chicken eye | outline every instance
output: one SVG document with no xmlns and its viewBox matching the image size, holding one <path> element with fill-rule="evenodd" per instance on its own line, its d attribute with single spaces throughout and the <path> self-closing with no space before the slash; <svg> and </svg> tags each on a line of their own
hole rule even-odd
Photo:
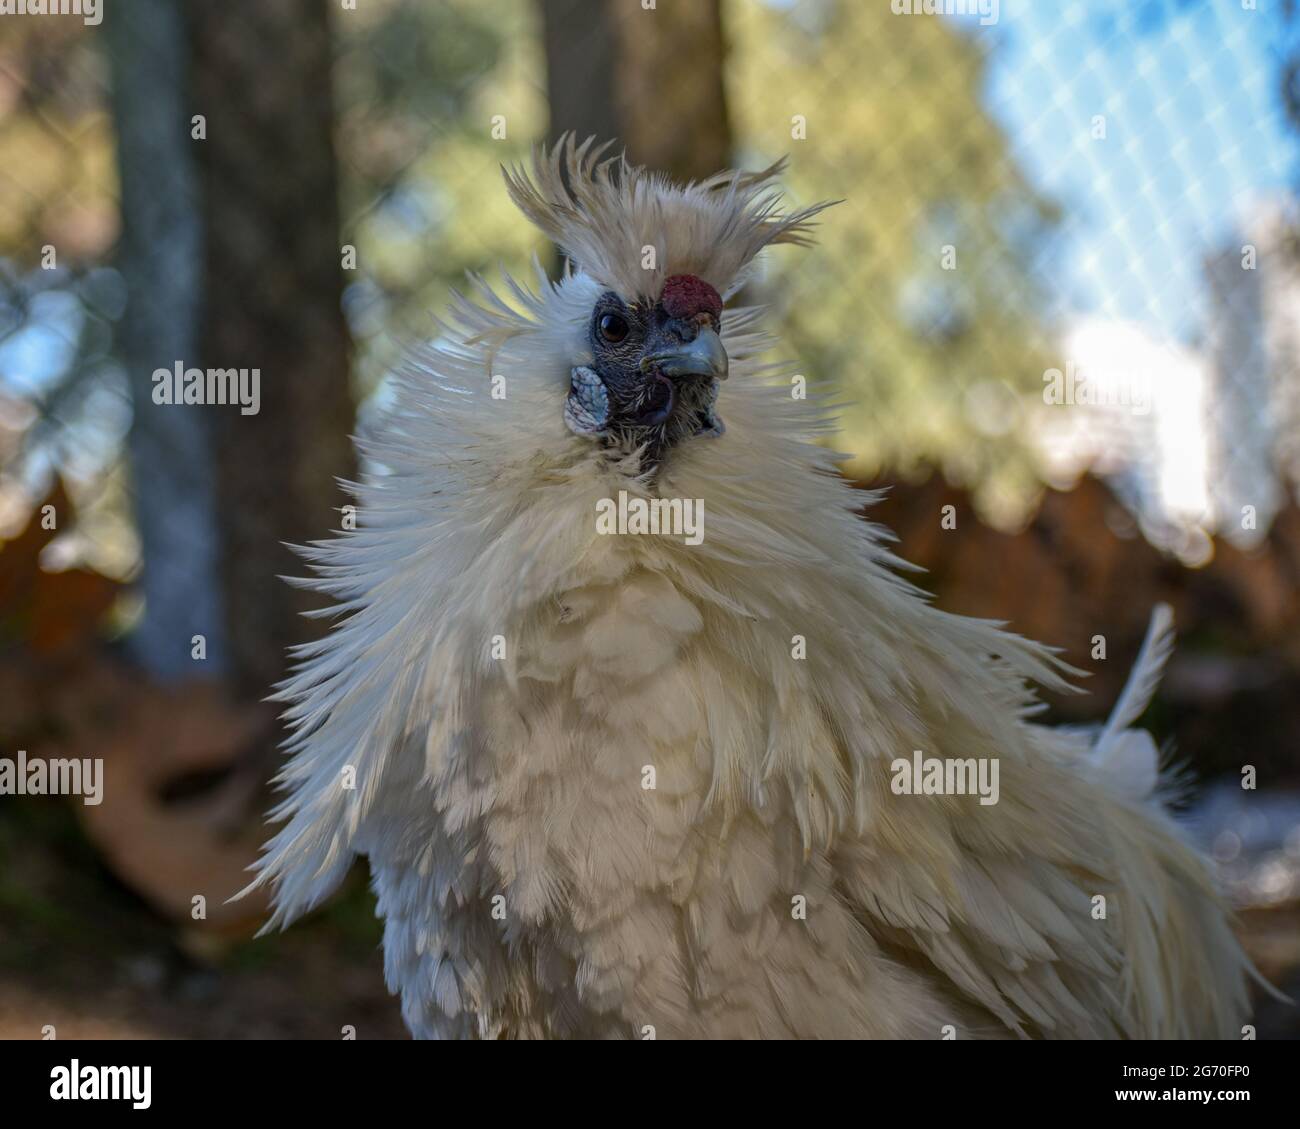
<svg viewBox="0 0 1300 1129">
<path fill-rule="evenodd" d="M 628 334 L 628 323 L 623 317 L 617 314 L 610 313 L 602 316 L 599 322 L 599 331 L 604 340 L 611 343 L 621 342 Z"/>
</svg>

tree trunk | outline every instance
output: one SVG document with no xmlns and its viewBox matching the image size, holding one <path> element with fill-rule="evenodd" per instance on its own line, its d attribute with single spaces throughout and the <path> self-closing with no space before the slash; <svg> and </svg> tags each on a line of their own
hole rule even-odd
<svg viewBox="0 0 1300 1129">
<path fill-rule="evenodd" d="M 732 145 L 724 87 L 724 47 L 720 0 L 658 0 L 656 7 L 648 10 L 635 3 L 610 5 L 617 21 L 620 49 L 617 70 L 617 94 L 622 130 L 630 159 L 683 181 L 704 178 L 730 165 Z"/>
<path fill-rule="evenodd" d="M 320 633 L 321 625 L 296 614 L 321 603 L 318 597 L 287 588 L 280 575 L 304 575 L 304 564 L 284 545 L 322 537 L 339 525 L 337 508 L 346 502 L 334 478 L 353 474 L 349 432 L 355 415 L 349 387 L 349 343 L 341 309 L 342 278 L 334 152 L 328 0 L 278 0 L 274 4 L 238 5 L 191 0 L 195 111 L 206 117 L 206 139 L 194 142 L 200 158 L 207 232 L 206 295 L 200 344 L 203 367 L 260 370 L 260 412 L 247 416 L 234 407 L 209 409 L 215 422 L 225 601 L 236 686 L 260 696 L 285 670 L 285 648 Z"/>
<path fill-rule="evenodd" d="M 724 48 L 720 0 L 658 0 L 653 9 L 634 2 L 612 3 L 607 0 L 541 0 L 553 138 L 570 129 L 581 139 L 592 135 L 624 144 L 630 161 L 660 170 L 679 180 L 699 179 L 728 166 L 731 156 L 731 141 L 723 77 Z"/>
<path fill-rule="evenodd" d="M 203 233 L 197 202 L 199 189 L 194 147 L 189 137 L 189 54 L 185 13 L 170 0 L 135 0 L 114 13 L 106 25 L 121 198 L 122 231 L 117 257 L 129 298 L 119 331 L 119 344 L 127 369 L 134 417 L 128 443 L 134 504 L 143 564 L 139 585 L 144 598 L 144 614 L 129 643 L 132 654 L 149 675 L 164 682 L 198 674 L 224 674 L 227 655 L 220 569 L 211 418 L 204 408 L 154 404 L 152 372 L 195 360 L 201 294 Z M 191 657 L 193 635 L 206 637 L 206 662 L 198 665 Z"/>
<path fill-rule="evenodd" d="M 581 141 L 591 135 L 601 140 L 622 140 L 622 123 L 615 105 L 616 30 L 611 5 L 604 0 L 540 0 L 543 22 L 543 42 L 547 64 L 547 92 L 550 114 L 550 136 L 553 140 L 566 131 L 573 131 Z"/>
</svg>

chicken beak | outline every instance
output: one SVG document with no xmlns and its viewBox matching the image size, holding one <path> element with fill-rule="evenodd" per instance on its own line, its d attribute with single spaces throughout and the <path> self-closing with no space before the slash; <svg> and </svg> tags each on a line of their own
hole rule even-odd
<svg viewBox="0 0 1300 1129">
<path fill-rule="evenodd" d="M 643 372 L 655 368 L 664 375 L 671 377 L 690 375 L 722 380 L 728 378 L 728 356 L 716 331 L 707 327 L 701 329 L 691 341 L 644 357 L 640 365 Z"/>
</svg>

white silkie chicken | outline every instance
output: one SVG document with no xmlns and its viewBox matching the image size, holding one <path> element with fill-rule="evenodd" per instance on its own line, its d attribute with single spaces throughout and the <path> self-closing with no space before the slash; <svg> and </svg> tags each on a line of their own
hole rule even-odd
<svg viewBox="0 0 1300 1129">
<path fill-rule="evenodd" d="M 805 243 L 816 207 L 783 215 L 771 183 L 781 166 L 680 187 L 569 139 L 505 178 L 512 199 L 577 265 L 536 295 L 510 282 L 511 306 L 483 286 L 481 306 L 458 300 L 453 328 L 398 374 L 395 403 L 359 450 L 379 468 L 356 487 L 358 528 L 308 550 L 317 589 L 338 599 L 345 617 L 325 641 L 305 647 L 281 694 L 295 732 L 280 782 L 289 793 L 256 881 L 276 884 L 276 924 L 285 924 L 329 895 L 357 855 L 368 856 L 384 926 L 385 972 L 417 1037 L 1241 1037 L 1247 970 L 1206 868 L 1160 807 L 1153 740 L 1134 729 L 1170 648 L 1170 622 L 1160 611 L 1114 718 L 1093 735 L 1032 725 L 1030 682 L 1064 687 L 1054 653 L 983 622 L 941 612 L 899 575 L 884 532 L 854 514 L 864 500 L 834 473 L 835 457 L 813 441 L 830 428 L 825 407 L 792 396 L 788 371 L 757 360 L 770 346 L 756 309 L 722 309 L 766 244 Z M 649 500 L 677 500 L 654 511 L 658 533 L 635 534 Z"/>
</svg>

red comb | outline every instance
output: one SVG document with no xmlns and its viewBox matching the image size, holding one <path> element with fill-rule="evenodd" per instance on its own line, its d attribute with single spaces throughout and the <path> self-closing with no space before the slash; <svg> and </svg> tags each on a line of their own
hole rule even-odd
<svg viewBox="0 0 1300 1129">
<path fill-rule="evenodd" d="M 708 312 L 718 319 L 722 310 L 722 300 L 715 288 L 705 281 L 693 275 L 676 275 L 667 279 L 662 288 L 660 300 L 666 313 L 673 318 L 690 318 L 701 312 Z"/>
</svg>

